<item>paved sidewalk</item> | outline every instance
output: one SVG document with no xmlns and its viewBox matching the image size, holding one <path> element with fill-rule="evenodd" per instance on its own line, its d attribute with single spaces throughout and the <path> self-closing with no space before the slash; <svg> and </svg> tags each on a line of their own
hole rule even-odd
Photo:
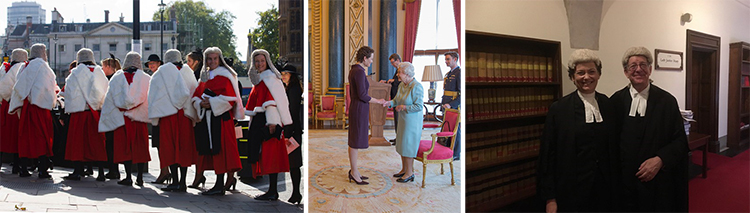
<svg viewBox="0 0 750 213">
<path fill-rule="evenodd" d="M 52 180 L 39 180 L 35 171 L 31 177 L 22 178 L 17 175 L 11 175 L 10 164 L 4 163 L 0 172 L 0 212 L 16 211 L 15 207 L 25 207 L 28 212 L 68 212 L 72 211 L 93 212 L 302 212 L 306 197 L 301 205 L 294 205 L 285 201 L 291 196 L 291 180 L 288 173 L 279 178 L 278 185 L 280 197 L 279 201 L 256 201 L 252 197 L 263 193 L 268 189 L 268 180 L 267 176 L 257 181 L 245 183 L 239 181 L 235 191 L 228 191 L 225 196 L 206 196 L 200 195 L 201 190 L 188 188 L 187 193 L 171 192 L 165 192 L 159 189 L 167 185 L 149 183 L 155 180 L 159 173 L 157 150 L 152 147 L 151 152 L 152 160 L 149 164 L 149 173 L 144 175 L 145 187 L 117 185 L 117 180 L 108 180 L 104 182 L 95 181 L 95 177 L 98 173 L 96 167 L 94 177 L 87 177 L 79 181 L 69 181 L 62 178 L 72 172 L 71 168 L 54 167 L 50 174 L 54 176 Z M 211 171 L 206 171 L 206 190 L 214 185 L 216 175 Z M 195 175 L 195 165 L 188 169 L 187 184 L 191 184 Z M 124 175 L 124 167 L 120 166 L 121 175 Z M 307 181 L 303 174 L 302 182 Z"/>
</svg>

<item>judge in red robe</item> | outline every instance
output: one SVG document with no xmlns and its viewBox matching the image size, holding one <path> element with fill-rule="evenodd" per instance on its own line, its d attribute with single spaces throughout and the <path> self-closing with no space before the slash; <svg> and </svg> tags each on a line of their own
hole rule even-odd
<svg viewBox="0 0 750 213">
<path fill-rule="evenodd" d="M 187 187 L 185 182 L 187 167 L 195 163 L 196 155 L 193 126 L 195 117 L 195 111 L 190 100 L 195 84 L 194 78 L 188 78 L 187 82 L 182 74 L 181 69 L 190 69 L 182 64 L 181 53 L 175 49 L 169 49 L 164 56 L 164 64 L 158 68 L 151 81 L 151 87 L 149 91 L 149 116 L 152 120 L 152 124 L 160 129 L 159 149 L 160 167 L 169 166 L 173 183 L 161 190 L 185 192 Z M 178 167 L 182 175 L 178 177 Z M 186 72 L 193 73 L 190 70 Z"/>
<path fill-rule="evenodd" d="M 250 70 L 248 72 L 250 79 L 254 86 L 249 96 L 245 113 L 251 118 L 249 127 L 250 133 L 249 144 L 256 144 L 260 145 L 260 154 L 254 163 L 253 176 L 269 174 L 269 191 L 262 195 L 256 197 L 257 200 L 277 200 L 278 196 L 276 180 L 279 172 L 289 172 L 289 167 L 288 158 L 284 142 L 281 138 L 282 128 L 290 131 L 284 131 L 287 139 L 291 137 L 291 128 L 293 122 L 289 110 L 289 104 L 285 89 L 281 80 L 281 75 L 272 64 L 269 53 L 266 50 L 260 49 L 253 51 L 251 59 L 253 59 Z M 251 151 L 250 153 L 259 153 Z"/>
<path fill-rule="evenodd" d="M 19 116 L 19 135 L 24 137 L 18 144 L 18 153 L 20 158 L 35 159 L 40 160 L 38 177 L 41 179 L 47 179 L 51 178 L 47 171 L 49 161 L 48 157 L 52 156 L 52 148 L 53 134 L 52 117 L 50 111 L 56 103 L 56 93 L 60 90 L 55 81 L 56 77 L 54 73 L 47 63 L 46 48 L 45 44 L 35 44 L 31 47 L 29 55 L 30 59 L 27 65 L 18 72 L 9 104 L 8 113 L 14 115 Z M 27 161 L 21 160 L 21 168 L 25 168 Z M 18 173 L 23 177 L 27 177 L 31 175 L 27 173 Z"/>
<path fill-rule="evenodd" d="M 143 186 L 143 171 L 147 162 L 150 161 L 149 146 L 148 124 L 150 120 L 148 117 L 148 103 L 147 99 L 148 95 L 149 84 L 151 77 L 143 72 L 140 62 L 141 58 L 139 53 L 131 52 L 126 55 L 124 63 L 125 68 L 116 72 L 110 80 L 108 90 L 102 108 L 102 114 L 99 121 L 99 132 L 106 132 L 113 131 L 113 163 L 123 163 L 126 171 L 126 178 L 117 183 L 121 185 L 132 185 L 133 182 L 131 176 L 132 168 L 132 164 L 136 163 L 138 170 L 136 185 Z"/>
<path fill-rule="evenodd" d="M 0 101 L 3 103 L 0 103 L 0 153 L 13 156 L 13 163 L 12 174 L 19 174 L 18 142 L 19 130 L 18 131 L 19 118 L 20 117 L 8 114 L 9 103 L 18 71 L 24 67 L 28 58 L 28 53 L 23 49 L 17 48 L 12 51 L 10 63 L 3 63 L 2 67 L 0 67 Z M 24 173 L 28 175 L 28 171 L 24 169 Z"/>
<path fill-rule="evenodd" d="M 71 70 L 70 74 L 66 80 L 66 85 L 63 91 L 59 94 L 64 97 L 66 101 L 65 112 L 70 114 L 69 126 L 66 143 L 65 159 L 74 162 L 75 166 L 74 172 L 68 176 L 63 178 L 67 180 L 79 180 L 83 174 L 83 162 L 107 162 L 107 157 L 104 133 L 97 131 L 99 122 L 100 112 L 108 86 L 108 80 L 101 67 L 94 63 L 93 51 L 87 48 L 83 48 L 77 52 L 77 58 L 78 64 L 76 68 Z M 97 181 L 105 181 L 103 167 L 100 166 Z"/>
<path fill-rule="evenodd" d="M 196 145 L 203 167 L 208 170 L 213 169 L 217 175 L 216 185 L 208 191 L 201 193 L 205 195 L 222 195 L 231 186 L 236 186 L 236 180 L 233 173 L 242 168 L 239 155 L 234 127 L 234 119 L 241 119 L 245 116 L 237 84 L 237 73 L 225 63 L 220 49 L 216 47 L 209 47 L 204 52 L 204 67 L 201 72 L 199 84 L 193 95 L 192 101 L 200 121 L 196 126 Z M 229 173 L 225 188 L 224 173 Z"/>
</svg>

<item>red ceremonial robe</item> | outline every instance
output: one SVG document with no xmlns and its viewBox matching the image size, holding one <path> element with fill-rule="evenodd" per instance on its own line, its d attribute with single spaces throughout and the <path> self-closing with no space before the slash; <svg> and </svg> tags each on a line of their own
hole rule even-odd
<svg viewBox="0 0 750 213">
<path fill-rule="evenodd" d="M 258 156 L 259 160 L 253 164 L 253 177 L 276 173 L 289 172 L 289 163 L 286 149 L 285 142 L 275 137 L 271 137 L 267 140 L 260 139 L 253 142 L 262 141 L 260 156 Z M 275 107 L 276 103 L 273 97 L 265 83 L 265 81 L 261 81 L 260 83 L 254 86 L 249 96 L 246 106 L 246 110 L 254 112 L 250 114 L 264 113 L 262 118 L 254 118 L 251 120 L 250 129 L 251 134 L 255 133 L 256 137 L 267 134 L 264 132 L 259 134 L 259 131 L 268 131 L 266 124 L 276 125 L 277 123 L 272 122 L 267 118 L 270 116 L 280 117 L 277 115 L 270 115 L 279 113 L 276 110 L 268 111 L 267 107 Z M 284 127 L 283 125 L 275 127 L 278 128 Z M 267 74 L 272 71 L 266 71 Z"/>
<path fill-rule="evenodd" d="M 11 66 L 10 63 L 4 63 L 0 72 L 4 72 L 0 76 L 0 99 L 2 99 L 0 105 L 0 152 L 7 153 L 18 153 L 18 141 L 19 129 L 18 131 L 19 117 L 16 115 L 12 115 L 8 114 L 9 108 L 10 95 L 14 84 L 15 84 L 15 76 L 19 69 L 23 67 L 26 63 L 18 63 Z"/>
<path fill-rule="evenodd" d="M 63 90 L 66 95 L 66 112 L 76 111 L 70 113 L 69 129 L 66 142 L 65 159 L 71 161 L 107 161 L 107 157 L 105 139 L 104 133 L 98 132 L 98 127 L 101 105 L 103 102 L 107 88 L 106 83 L 108 82 L 99 66 L 94 67 L 90 67 L 80 63 L 71 73 L 66 82 L 66 89 Z M 90 106 L 91 102 L 98 103 L 98 106 Z M 104 87 L 96 84 L 101 82 L 104 82 Z M 77 111 L 84 107 L 89 109 Z M 101 100 L 89 100 L 89 98 L 99 99 Z M 72 109 L 76 105 L 79 109 Z M 72 83 L 72 79 L 77 83 Z M 79 95 L 84 97 L 74 97 Z M 73 91 L 77 89 L 81 91 Z M 80 102 L 73 102 L 75 100 Z M 91 90 L 97 90 L 96 92 Z"/>
<path fill-rule="evenodd" d="M 110 81 L 106 99 L 102 108 L 102 116 L 100 119 L 99 131 L 110 131 L 111 127 L 107 125 L 110 118 L 116 119 L 119 121 L 111 121 L 115 126 L 120 125 L 113 132 L 114 136 L 113 145 L 115 151 L 113 154 L 113 162 L 118 163 L 132 161 L 132 163 L 144 163 L 150 161 L 148 128 L 146 122 L 150 121 L 147 114 L 148 110 L 147 96 L 150 77 L 141 70 L 132 73 L 119 71 L 115 74 Z M 121 119 L 115 116 L 121 116 Z"/>
<path fill-rule="evenodd" d="M 222 174 L 228 172 L 235 172 L 242 168 L 238 150 L 234 127 L 234 119 L 230 119 L 225 121 L 221 121 L 221 132 L 212 131 L 213 134 L 221 134 L 221 145 L 218 154 L 212 155 L 198 155 L 205 170 L 214 170 L 216 174 Z M 234 85 L 227 74 L 232 75 L 221 66 L 220 69 L 225 74 L 219 73 L 213 78 L 205 82 L 200 82 L 193 95 L 193 101 L 194 105 L 199 105 L 201 97 L 206 88 L 214 92 L 217 96 L 211 98 L 212 109 L 220 107 L 216 103 L 221 102 L 225 105 L 228 104 L 232 108 L 224 113 L 230 113 L 231 117 L 235 118 L 236 110 L 231 110 L 235 107 L 242 107 L 236 106 L 234 101 L 221 100 L 224 97 L 236 97 L 236 90 Z M 213 112 L 204 114 L 203 116 L 214 116 Z M 202 110 L 201 106 L 196 106 L 196 110 Z M 213 117 L 214 120 L 219 120 L 219 117 Z M 214 72 L 220 72 L 218 67 Z"/>
<path fill-rule="evenodd" d="M 41 156 L 52 156 L 53 128 L 52 119 L 50 111 L 55 106 L 55 94 L 59 89 L 55 82 L 55 75 L 47 63 L 42 58 L 37 58 L 30 61 L 23 69 L 19 70 L 11 98 L 9 110 L 12 116 L 20 112 L 19 127 L 19 137 L 23 135 L 23 139 L 19 138 L 18 149 L 19 158 L 37 158 Z"/>
</svg>

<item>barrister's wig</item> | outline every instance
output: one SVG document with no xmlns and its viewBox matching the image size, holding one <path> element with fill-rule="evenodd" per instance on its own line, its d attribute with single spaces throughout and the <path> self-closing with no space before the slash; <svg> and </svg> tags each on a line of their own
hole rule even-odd
<svg viewBox="0 0 750 213">
<path fill-rule="evenodd" d="M 410 77 L 414 77 L 415 73 L 413 64 L 409 62 L 402 62 L 398 64 L 399 68 L 398 70 Z"/>
<path fill-rule="evenodd" d="M 201 71 L 200 76 L 200 81 L 202 82 L 206 82 L 209 80 L 208 77 L 208 72 L 210 68 L 207 64 L 206 61 L 208 57 L 208 55 L 213 54 L 218 54 L 220 66 L 222 66 L 229 70 L 232 75 L 236 78 L 237 77 L 237 73 L 231 67 L 226 64 L 221 50 L 217 47 L 209 47 L 204 50 L 203 55 L 203 63 L 204 65 Z"/>
<path fill-rule="evenodd" d="M 26 50 L 19 48 L 15 48 L 17 49 L 13 49 L 11 56 L 11 62 L 23 62 L 28 60 L 28 53 Z"/>
<path fill-rule="evenodd" d="M 254 60 L 256 56 L 261 55 L 266 59 L 266 63 L 267 69 L 274 73 L 277 78 L 281 80 L 281 74 L 273 64 L 271 60 L 270 55 L 267 50 L 261 49 L 257 49 L 252 52 L 250 60 L 250 67 L 248 71 L 248 77 L 250 78 L 251 82 L 253 85 L 257 85 L 261 81 L 260 76 L 260 72 L 267 71 L 265 70 L 258 70 L 256 69 Z"/>
<path fill-rule="evenodd" d="M 568 76 L 572 79 L 575 72 L 577 63 L 578 64 L 590 62 L 594 62 L 598 73 L 601 74 L 602 66 L 600 58 L 596 55 L 594 51 L 587 49 L 577 49 L 570 55 L 567 66 L 568 68 Z"/>
<path fill-rule="evenodd" d="M 165 63 L 174 62 L 172 63 L 178 62 L 182 62 L 182 57 L 180 51 L 176 49 L 168 49 L 164 55 L 164 61 Z"/>
<path fill-rule="evenodd" d="M 30 49 L 28 57 L 31 58 L 44 58 L 42 57 L 46 56 L 46 45 L 39 43 L 32 45 L 32 47 Z"/>
<path fill-rule="evenodd" d="M 141 55 L 139 53 L 131 51 L 126 56 L 123 63 L 123 69 L 127 69 L 133 67 L 138 69 L 142 69 L 141 59 Z"/>
<path fill-rule="evenodd" d="M 77 52 L 77 56 L 76 60 L 80 63 L 89 62 L 94 62 L 94 58 L 93 51 L 90 49 L 86 48 L 82 48 Z"/>
<path fill-rule="evenodd" d="M 652 55 L 649 50 L 644 47 L 632 47 L 627 50 L 623 56 L 622 60 L 622 64 L 624 68 L 627 68 L 627 64 L 629 60 L 630 57 L 635 56 L 641 56 L 646 58 L 649 65 L 653 63 L 653 59 Z"/>
</svg>

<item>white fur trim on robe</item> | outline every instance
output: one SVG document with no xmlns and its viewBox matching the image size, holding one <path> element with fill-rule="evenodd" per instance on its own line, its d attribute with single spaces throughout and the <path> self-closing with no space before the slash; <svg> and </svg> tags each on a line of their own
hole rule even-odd
<svg viewBox="0 0 750 213">
<path fill-rule="evenodd" d="M 222 66 L 220 66 L 213 70 L 209 72 L 214 76 L 212 77 L 221 76 L 227 78 L 231 83 L 233 88 L 236 95 L 233 97 L 229 96 L 219 95 L 209 98 L 209 102 L 211 106 L 211 110 L 214 116 L 218 116 L 230 110 L 234 110 L 232 112 L 235 119 L 244 119 L 245 115 L 244 110 L 237 83 L 237 78 L 229 72 L 229 70 Z M 205 116 L 202 111 L 200 107 L 201 98 L 197 97 L 192 98 L 193 105 L 198 111 L 198 120 L 201 120 Z M 232 106 L 230 102 L 234 101 L 236 105 Z"/>
<path fill-rule="evenodd" d="M 56 99 L 56 93 L 60 90 L 55 81 L 56 76 L 47 63 L 47 62 L 40 58 L 31 60 L 28 65 L 19 72 L 16 78 L 16 84 L 14 85 L 9 106 L 9 114 L 19 113 L 18 116 L 20 116 L 20 109 L 23 105 L 24 100 L 28 98 L 30 103 L 44 109 L 51 110 L 54 106 Z"/>
<path fill-rule="evenodd" d="M 102 105 L 108 88 L 108 80 L 100 66 L 89 66 L 84 64 L 80 64 L 72 70 L 66 81 L 65 91 L 59 94 L 65 98 L 66 105 L 65 110 L 66 113 L 72 113 L 84 111 L 89 107 L 93 110 L 101 110 Z M 90 71 L 89 67 L 94 67 L 94 72 Z"/>
<path fill-rule="evenodd" d="M 25 66 L 24 62 L 14 64 L 6 73 L 4 70 L 0 70 L 0 99 L 8 101 L 10 100 L 13 88 L 16 81 L 16 76 L 19 70 Z M 0 68 L 4 69 L 4 67 Z"/>
<path fill-rule="evenodd" d="M 128 84 L 124 74 L 125 72 L 121 70 L 114 74 L 110 81 L 108 91 L 104 103 L 99 123 L 99 132 L 112 131 L 125 124 L 124 116 L 127 116 L 131 120 L 148 123 L 151 121 L 148 117 L 148 104 L 147 100 L 148 94 L 149 84 L 151 77 L 139 69 L 134 74 L 132 83 Z M 120 111 L 120 108 L 128 110 L 126 111 Z"/>
<path fill-rule="evenodd" d="M 180 71 L 185 84 L 189 92 L 189 95 L 192 95 L 198 86 L 198 82 L 195 78 L 193 70 L 187 65 L 183 65 Z M 183 104 L 184 115 L 190 118 L 195 122 L 198 122 L 198 118 L 196 109 L 192 106 L 192 100 L 188 97 Z M 166 64 L 172 64 L 171 62 Z"/>
<path fill-rule="evenodd" d="M 192 95 L 192 91 L 189 91 L 187 86 L 179 70 L 171 62 L 161 66 L 151 79 L 148 95 L 148 102 L 151 105 L 148 110 L 148 116 L 151 120 L 153 125 L 158 125 L 158 119 L 164 117 L 176 114 L 185 104 L 189 100 Z"/>
<path fill-rule="evenodd" d="M 278 124 L 283 126 L 290 125 L 293 123 L 289 110 L 289 105 L 288 100 L 285 89 L 281 80 L 276 77 L 275 73 L 265 71 L 260 73 L 262 80 L 268 88 L 272 96 L 276 103 L 275 107 L 272 105 L 266 106 L 264 102 L 264 106 L 266 107 L 266 118 L 267 122 L 266 125 Z"/>
</svg>

